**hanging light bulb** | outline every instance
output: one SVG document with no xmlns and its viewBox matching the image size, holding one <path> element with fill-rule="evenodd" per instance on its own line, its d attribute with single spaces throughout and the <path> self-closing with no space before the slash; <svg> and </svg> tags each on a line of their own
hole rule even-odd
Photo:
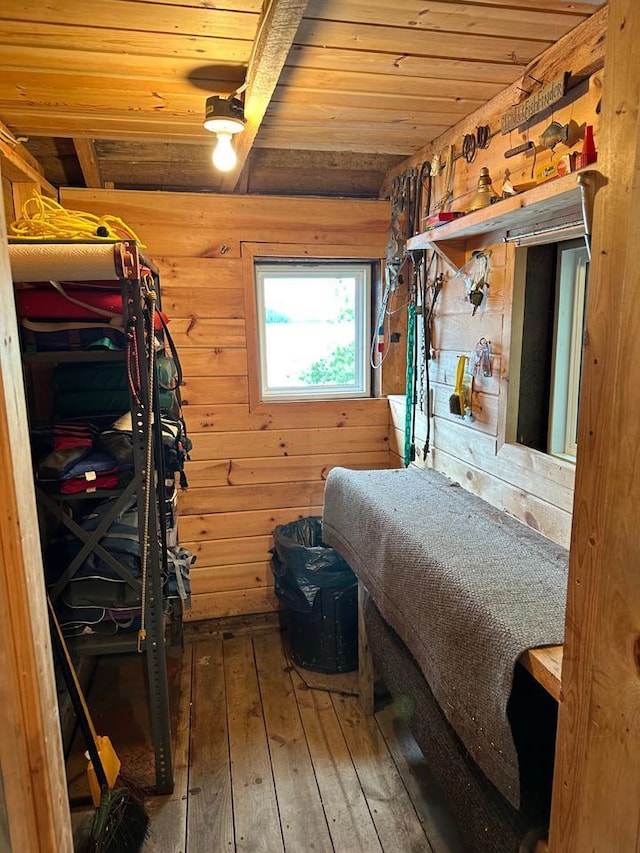
<svg viewBox="0 0 640 853">
<path fill-rule="evenodd" d="M 237 162 L 237 157 L 232 144 L 232 134 L 220 130 L 217 134 L 217 143 L 213 151 L 212 160 L 214 166 L 219 170 L 225 172 L 231 171 L 235 166 Z"/>
<path fill-rule="evenodd" d="M 215 133 L 217 137 L 217 142 L 212 159 L 214 166 L 221 171 L 231 171 L 237 163 L 237 157 L 232 144 L 233 135 L 244 130 L 245 120 L 242 102 L 236 98 L 225 99 L 218 96 L 212 96 L 206 100 L 206 111 L 204 124 L 205 128 Z"/>
</svg>

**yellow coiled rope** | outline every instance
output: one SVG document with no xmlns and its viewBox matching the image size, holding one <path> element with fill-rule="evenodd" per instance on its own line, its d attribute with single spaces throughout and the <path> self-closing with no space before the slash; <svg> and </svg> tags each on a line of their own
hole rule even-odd
<svg viewBox="0 0 640 853">
<path fill-rule="evenodd" d="M 51 198 L 35 194 L 25 201 L 21 209 L 22 216 L 9 226 L 10 236 L 12 240 L 22 240 L 102 242 L 111 242 L 115 240 L 134 240 L 144 249 L 144 245 L 135 232 L 118 217 L 109 215 L 100 217 L 83 211 L 67 210 Z"/>
</svg>

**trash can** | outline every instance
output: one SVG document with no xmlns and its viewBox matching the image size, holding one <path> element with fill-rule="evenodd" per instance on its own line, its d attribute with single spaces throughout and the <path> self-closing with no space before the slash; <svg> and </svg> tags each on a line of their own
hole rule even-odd
<svg viewBox="0 0 640 853">
<path fill-rule="evenodd" d="M 322 538 L 322 521 L 320 517 L 307 517 L 275 528 L 274 532 L 275 548 L 272 552 L 272 566 L 275 592 L 281 603 L 281 617 L 288 634 L 291 658 L 301 667 L 325 673 L 347 672 L 357 668 L 357 579 L 348 565 L 335 549 L 324 545 Z"/>
</svg>

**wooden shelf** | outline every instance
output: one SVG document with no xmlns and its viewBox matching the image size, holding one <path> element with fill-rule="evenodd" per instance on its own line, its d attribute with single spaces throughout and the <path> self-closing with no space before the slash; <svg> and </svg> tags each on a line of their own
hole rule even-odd
<svg viewBox="0 0 640 853">
<path fill-rule="evenodd" d="M 496 231 L 513 232 L 523 232 L 583 219 L 578 176 L 588 174 L 589 170 L 582 170 L 544 183 L 518 195 L 497 202 L 489 207 L 470 213 L 458 219 L 412 237 L 407 242 L 407 250 L 434 248 L 434 244 L 448 241 L 462 241 L 471 237 Z"/>
<path fill-rule="evenodd" d="M 563 646 L 550 646 L 530 649 L 520 655 L 520 662 L 543 687 L 558 701 L 560 701 L 561 677 L 563 654 Z"/>
</svg>

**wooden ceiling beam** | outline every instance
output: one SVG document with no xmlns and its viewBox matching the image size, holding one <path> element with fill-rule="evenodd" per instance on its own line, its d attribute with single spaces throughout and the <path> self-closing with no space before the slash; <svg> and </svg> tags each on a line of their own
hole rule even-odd
<svg viewBox="0 0 640 853">
<path fill-rule="evenodd" d="M 74 138 L 73 142 L 80 166 L 85 182 L 86 188 L 101 188 L 103 185 L 101 171 L 98 157 L 95 149 L 94 140 L 87 138 Z"/>
<path fill-rule="evenodd" d="M 37 185 L 42 194 L 55 198 L 57 197 L 57 189 L 48 182 L 42 174 L 37 163 L 25 148 L 19 143 L 14 134 L 0 121 L 0 173 L 12 183 L 29 183 Z"/>
<path fill-rule="evenodd" d="M 247 122 L 244 132 L 236 137 L 235 145 L 238 161 L 234 170 L 225 176 L 222 186 L 223 192 L 232 192 L 235 188 L 255 139 L 289 53 L 307 5 L 308 0 L 271 0 L 260 19 L 251 60 L 247 72 L 247 86 L 245 100 L 245 115 Z"/>
</svg>

